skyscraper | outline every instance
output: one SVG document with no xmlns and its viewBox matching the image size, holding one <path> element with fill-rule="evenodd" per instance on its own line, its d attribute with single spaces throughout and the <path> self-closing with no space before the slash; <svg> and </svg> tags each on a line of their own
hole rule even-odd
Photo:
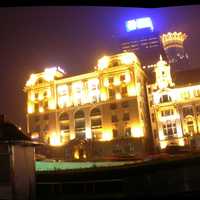
<svg viewBox="0 0 200 200">
<path fill-rule="evenodd" d="M 162 41 L 166 54 L 168 58 L 169 63 L 174 71 L 183 70 L 188 69 L 189 65 L 189 59 L 188 55 L 185 51 L 183 44 L 187 37 L 188 36 L 184 33 L 180 32 L 177 33 L 177 32 L 170 33 L 172 32 L 168 32 L 167 34 L 163 34 L 161 37 Z"/>
<path fill-rule="evenodd" d="M 161 41 L 159 32 L 154 30 L 153 24 L 151 19 L 148 17 L 144 18 L 139 18 L 127 21 L 126 24 L 126 33 L 121 37 L 120 38 L 120 49 L 124 52 L 130 52 L 130 51 L 135 53 L 139 59 L 143 68 L 147 73 L 148 76 L 148 74 L 153 72 L 154 65 L 157 61 L 161 54 L 166 60 L 166 57 L 164 49 Z"/>
</svg>

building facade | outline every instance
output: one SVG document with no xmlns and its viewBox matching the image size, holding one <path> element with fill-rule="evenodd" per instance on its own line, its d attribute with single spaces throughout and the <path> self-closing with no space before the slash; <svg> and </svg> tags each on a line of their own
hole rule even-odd
<svg viewBox="0 0 200 200">
<path fill-rule="evenodd" d="M 150 143 L 148 106 L 146 92 L 145 88 L 146 84 L 146 78 L 138 58 L 132 53 L 123 53 L 112 56 L 105 56 L 99 60 L 94 72 L 70 77 L 66 77 L 63 70 L 59 67 L 46 69 L 41 73 L 32 74 L 27 82 L 24 90 L 27 95 L 27 124 L 28 130 L 33 140 L 39 140 L 54 146 L 65 145 L 68 158 L 83 159 L 113 155 L 143 153 L 148 147 Z"/>
<path fill-rule="evenodd" d="M 150 112 L 151 123 L 154 141 L 155 146 L 160 149 L 165 149 L 167 145 L 191 146 L 191 139 L 198 135 L 200 130 L 200 84 L 197 83 L 195 84 L 177 85 L 172 79 L 170 67 L 161 57 L 159 62 L 157 62 L 155 69 L 155 82 L 151 84 L 147 85 L 148 100 Z"/>
</svg>

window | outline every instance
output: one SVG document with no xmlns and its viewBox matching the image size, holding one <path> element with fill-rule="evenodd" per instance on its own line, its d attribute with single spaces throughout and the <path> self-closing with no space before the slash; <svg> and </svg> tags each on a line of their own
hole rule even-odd
<svg viewBox="0 0 200 200">
<path fill-rule="evenodd" d="M 101 115 L 100 109 L 99 108 L 96 108 L 92 109 L 92 110 L 90 114 L 90 116 L 97 116 Z"/>
<path fill-rule="evenodd" d="M 117 105 L 113 103 L 114 104 L 110 104 L 110 109 L 113 110 L 117 108 Z"/>
<path fill-rule="evenodd" d="M 167 109 L 169 110 L 165 110 L 161 111 L 161 115 L 162 117 L 165 116 L 169 116 L 174 114 L 174 113 L 173 109 Z"/>
<path fill-rule="evenodd" d="M 118 133 L 117 129 L 114 129 L 112 130 L 113 134 L 113 138 L 117 138 L 118 137 Z"/>
<path fill-rule="evenodd" d="M 109 77 L 108 81 L 109 83 L 113 83 L 114 79 L 113 77 Z"/>
<path fill-rule="evenodd" d="M 163 95 L 160 99 L 160 103 L 163 103 L 172 101 L 170 96 L 168 95 Z"/>
<path fill-rule="evenodd" d="M 128 111 L 127 113 L 124 113 L 123 116 L 123 121 L 127 121 L 131 119 L 130 118 Z"/>
<path fill-rule="evenodd" d="M 68 113 L 65 112 L 61 114 L 59 118 L 60 121 L 70 120 L 69 119 Z"/>
<path fill-rule="evenodd" d="M 118 122 L 117 115 L 112 115 L 112 122 Z"/>
<path fill-rule="evenodd" d="M 114 89 L 110 88 L 108 89 L 109 91 L 109 98 L 115 98 L 115 93 Z"/>
<path fill-rule="evenodd" d="M 60 126 L 60 130 L 63 131 L 69 131 L 69 124 L 61 124 Z"/>
<path fill-rule="evenodd" d="M 38 99 L 39 94 L 37 93 L 35 93 L 35 99 Z"/>
<path fill-rule="evenodd" d="M 85 129 L 85 120 L 80 120 L 82 121 L 75 121 L 75 128 L 77 129 L 81 129 L 79 130 Z"/>
<path fill-rule="evenodd" d="M 121 75 L 120 77 L 120 81 L 125 81 L 125 75 Z"/>
<path fill-rule="evenodd" d="M 187 123 L 188 133 L 191 133 L 189 134 L 194 133 L 194 122 L 191 120 L 190 119 Z"/>
<path fill-rule="evenodd" d="M 43 107 L 46 111 L 48 108 L 48 101 L 44 101 L 43 103 Z"/>
<path fill-rule="evenodd" d="M 200 105 L 197 105 L 196 107 L 196 111 L 199 115 L 200 113 Z"/>
<path fill-rule="evenodd" d="M 84 118 L 85 116 L 83 111 L 81 110 L 80 110 L 76 112 L 75 115 L 75 119 Z"/>
<path fill-rule="evenodd" d="M 130 137 L 131 137 L 131 128 L 129 127 L 125 129 L 125 136 Z"/>
<path fill-rule="evenodd" d="M 121 92 L 122 96 L 127 96 L 127 88 L 128 87 L 124 86 L 121 88 Z"/>
<path fill-rule="evenodd" d="M 36 103 L 34 105 L 35 112 L 39 112 L 39 105 L 40 104 Z"/>
<path fill-rule="evenodd" d="M 91 119 L 91 128 L 93 129 L 97 128 L 101 128 L 102 126 L 101 118 L 96 118 L 98 119 Z"/>
<path fill-rule="evenodd" d="M 167 121 L 167 123 L 165 124 L 163 124 L 163 129 L 164 135 L 169 136 L 174 136 L 172 135 L 177 133 L 176 124 L 175 122 Z"/>
<path fill-rule="evenodd" d="M 130 107 L 129 106 L 129 102 L 127 101 L 123 101 L 125 102 L 122 102 L 121 106 L 124 108 Z"/>
<path fill-rule="evenodd" d="M 186 106 L 188 107 L 183 107 L 182 111 L 183 113 L 183 115 L 184 117 L 188 115 L 193 115 L 193 110 L 192 106 Z"/>
<path fill-rule="evenodd" d="M 45 97 L 47 96 L 47 92 L 46 90 L 43 94 L 44 98 Z"/>
</svg>

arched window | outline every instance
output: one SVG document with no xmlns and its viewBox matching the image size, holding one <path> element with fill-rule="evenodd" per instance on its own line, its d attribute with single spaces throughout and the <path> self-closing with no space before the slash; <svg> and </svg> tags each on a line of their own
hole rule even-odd
<svg viewBox="0 0 200 200">
<path fill-rule="evenodd" d="M 42 78 L 43 77 L 39 78 L 38 79 L 36 82 L 36 84 L 41 84 L 45 82 L 47 82 Z"/>
<path fill-rule="evenodd" d="M 84 111 L 80 110 L 76 112 L 75 115 L 75 119 L 84 118 L 85 116 Z"/>
<path fill-rule="evenodd" d="M 97 116 L 101 115 L 101 112 L 99 108 L 96 108 L 92 109 L 92 110 L 90 114 L 90 116 Z"/>
<path fill-rule="evenodd" d="M 164 103 L 172 101 L 171 97 L 168 95 L 162 95 L 160 99 L 160 103 Z"/>
<path fill-rule="evenodd" d="M 65 112 L 61 114 L 59 118 L 59 121 L 62 121 L 69 120 L 69 116 L 68 113 Z"/>
<path fill-rule="evenodd" d="M 74 116 L 75 120 L 75 126 L 76 138 L 83 139 L 85 139 L 85 128 L 86 130 L 85 123 L 85 115 L 83 110 L 80 110 L 76 112 Z"/>
</svg>

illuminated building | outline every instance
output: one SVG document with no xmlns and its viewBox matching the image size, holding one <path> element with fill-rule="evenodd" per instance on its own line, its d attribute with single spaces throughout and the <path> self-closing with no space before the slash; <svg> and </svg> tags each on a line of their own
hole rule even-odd
<svg viewBox="0 0 200 200">
<path fill-rule="evenodd" d="M 165 34 L 162 34 L 161 38 L 166 54 L 168 58 L 169 63 L 173 70 L 177 71 L 178 70 L 184 70 L 189 68 L 189 58 L 187 53 L 185 52 L 184 47 L 184 42 L 187 38 L 187 36 L 185 33 L 179 32 L 172 32 L 174 33 L 169 32 Z"/>
<path fill-rule="evenodd" d="M 113 155 L 118 154 L 127 154 L 144 152 L 148 144 L 149 137 L 147 133 L 149 129 L 148 125 L 147 104 L 145 85 L 146 78 L 139 61 L 134 53 L 123 53 L 112 56 L 104 56 L 99 60 L 94 72 L 70 77 L 66 77 L 63 70 L 58 67 L 47 69 L 41 73 L 32 74 L 26 84 L 25 91 L 27 94 L 27 121 L 28 131 L 33 139 L 37 139 L 55 146 L 65 145 L 74 159 Z"/>
<path fill-rule="evenodd" d="M 150 112 L 151 123 L 155 146 L 164 149 L 168 145 L 176 145 L 185 146 L 190 145 L 191 138 L 198 134 L 200 129 L 200 84 L 196 83 L 184 85 L 177 84 L 178 80 L 178 75 L 174 83 L 170 70 L 170 66 L 161 57 L 159 62 L 157 62 L 155 69 L 155 82 L 147 86 L 148 100 L 149 104 Z M 182 80 L 183 78 L 191 74 L 186 74 L 182 73 Z M 191 79 L 191 76 L 188 77 Z"/>
<path fill-rule="evenodd" d="M 147 75 L 148 76 L 152 74 L 154 68 L 153 64 L 157 62 L 159 58 L 160 54 L 161 55 L 165 58 L 166 57 L 164 49 L 161 41 L 159 32 L 155 30 L 151 18 L 147 17 L 143 18 L 139 18 L 127 21 L 126 22 L 126 33 L 123 34 L 120 39 L 120 50 L 124 52 L 134 52 L 137 56 L 141 62 L 141 64 L 143 68 Z"/>
</svg>

